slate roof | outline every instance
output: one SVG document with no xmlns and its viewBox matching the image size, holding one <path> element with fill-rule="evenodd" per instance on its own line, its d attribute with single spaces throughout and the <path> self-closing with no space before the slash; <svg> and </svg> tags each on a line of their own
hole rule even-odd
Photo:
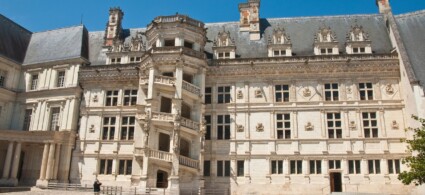
<svg viewBox="0 0 425 195">
<path fill-rule="evenodd" d="M 224 27 L 225 31 L 229 31 L 232 39 L 234 39 L 236 46 L 236 56 L 242 58 L 254 58 L 267 57 L 267 48 L 269 36 L 271 36 L 274 28 L 283 27 L 290 38 L 293 46 L 293 53 L 298 56 L 307 56 L 314 55 L 313 46 L 314 38 L 320 27 L 330 27 L 332 31 L 336 34 L 337 41 L 339 42 L 339 48 L 340 52 L 345 53 L 345 45 L 347 34 L 356 24 L 363 27 L 364 31 L 368 34 L 372 44 L 372 51 L 375 53 L 389 53 L 392 48 L 390 40 L 388 36 L 381 36 L 388 34 L 386 28 L 383 15 L 345 15 L 341 16 L 304 17 L 292 18 L 285 18 L 263 19 L 260 20 L 262 38 L 258 41 L 249 41 L 249 32 L 239 32 L 239 22 L 223 23 L 217 23 L 205 24 L 208 29 L 207 35 L 208 39 L 213 41 L 217 35 Z M 206 45 L 206 51 L 212 53 L 212 41 Z"/>
<path fill-rule="evenodd" d="M 26 29 L 4 16 L 0 14 L 0 55 L 17 62 L 22 63 L 25 57 L 25 55 L 32 33 Z"/>
<path fill-rule="evenodd" d="M 396 16 L 396 22 L 399 28 L 400 35 L 402 40 L 404 44 L 414 72 L 416 77 L 420 82 L 421 86 L 425 86 L 425 10 L 401 15 Z"/>
<path fill-rule="evenodd" d="M 23 65 L 26 65 L 42 63 L 53 61 L 71 59 L 83 57 L 82 58 L 88 59 L 88 47 L 87 43 L 88 39 L 88 33 L 86 29 L 83 25 L 70 27 L 63 28 L 41 32 L 34 33 L 31 38 L 27 51 Z"/>
</svg>

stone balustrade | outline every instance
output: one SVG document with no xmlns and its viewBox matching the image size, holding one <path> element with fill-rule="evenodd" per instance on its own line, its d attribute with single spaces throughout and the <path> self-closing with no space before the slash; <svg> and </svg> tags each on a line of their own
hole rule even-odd
<svg viewBox="0 0 425 195">
<path fill-rule="evenodd" d="M 201 92 L 200 88 L 188 82 L 184 81 L 183 80 L 182 87 L 183 89 L 198 96 L 202 95 L 201 94 Z"/>
<path fill-rule="evenodd" d="M 180 155 L 179 158 L 179 164 L 189 167 L 197 169 L 199 168 L 199 162 L 200 161 L 196 160 L 183 156 Z"/>
<path fill-rule="evenodd" d="M 183 118 L 182 117 L 181 124 L 181 125 L 190 129 L 197 131 L 199 131 L 199 127 L 200 123 L 194 121 L 189 119 Z"/>
<path fill-rule="evenodd" d="M 162 76 L 155 76 L 155 80 L 154 82 L 156 83 L 170 85 L 174 85 L 175 83 L 175 79 L 174 77 Z"/>
<path fill-rule="evenodd" d="M 156 112 L 152 112 L 152 120 L 167 121 L 173 121 L 174 117 L 173 118 L 173 114 L 169 113 Z"/>
</svg>

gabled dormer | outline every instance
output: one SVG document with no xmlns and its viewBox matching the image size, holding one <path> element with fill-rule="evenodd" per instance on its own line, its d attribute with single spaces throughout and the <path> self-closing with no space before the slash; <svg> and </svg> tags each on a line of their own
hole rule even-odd
<svg viewBox="0 0 425 195">
<path fill-rule="evenodd" d="M 215 59 L 234 59 L 235 57 L 236 47 L 234 42 L 235 41 L 231 39 L 229 30 L 227 33 L 223 27 L 223 31 L 219 32 L 216 38 L 213 43 L 214 60 Z"/>
<path fill-rule="evenodd" d="M 338 41 L 336 40 L 336 36 L 333 32 L 330 27 L 321 27 L 315 35 L 314 48 L 314 54 L 317 55 L 335 55 L 339 54 Z"/>
<path fill-rule="evenodd" d="M 368 35 L 365 31 L 364 33 L 363 27 L 356 24 L 355 26 L 351 28 L 350 32 L 347 35 L 346 46 L 346 50 L 347 54 L 368 54 L 372 53 L 371 45 L 371 41 L 369 39 Z"/>
<path fill-rule="evenodd" d="M 136 52 L 139 51 L 144 51 L 145 49 L 142 37 L 142 33 L 141 32 L 137 32 L 135 37 L 133 37 L 131 38 L 130 49 L 128 50 Z"/>
<path fill-rule="evenodd" d="M 277 29 L 274 29 L 272 35 L 269 36 L 268 45 L 268 56 L 271 57 L 290 56 L 292 56 L 292 44 L 290 38 L 286 33 L 284 29 L 284 28 L 277 27 Z"/>
</svg>

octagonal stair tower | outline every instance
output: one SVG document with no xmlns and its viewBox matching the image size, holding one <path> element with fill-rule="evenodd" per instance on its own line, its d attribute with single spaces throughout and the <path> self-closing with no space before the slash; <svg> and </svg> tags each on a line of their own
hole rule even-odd
<svg viewBox="0 0 425 195">
<path fill-rule="evenodd" d="M 204 48 L 206 41 L 206 30 L 203 23 L 184 15 L 177 14 L 170 16 L 158 16 L 147 27 L 146 34 L 148 51 L 142 58 L 140 69 L 140 99 L 144 100 L 138 108 L 138 120 L 142 128 L 143 141 L 135 144 L 135 155 L 142 168 L 140 183 L 141 187 L 150 187 L 167 188 L 170 194 L 177 194 L 195 190 L 204 185 L 200 183 L 202 175 L 201 168 L 205 125 L 203 125 L 203 93 L 207 63 Z"/>
</svg>

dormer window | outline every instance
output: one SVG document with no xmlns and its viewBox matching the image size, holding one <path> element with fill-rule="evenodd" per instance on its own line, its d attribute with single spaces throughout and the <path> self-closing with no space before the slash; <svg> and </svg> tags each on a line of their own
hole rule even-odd
<svg viewBox="0 0 425 195">
<path fill-rule="evenodd" d="M 235 46 L 234 42 L 230 37 L 230 32 L 227 31 L 227 33 L 223 28 L 223 31 L 218 33 L 218 35 L 214 41 L 213 43 L 214 59 L 234 59 L 235 57 L 236 46 Z"/>
<path fill-rule="evenodd" d="M 170 39 L 168 40 L 164 40 L 164 46 L 166 47 L 170 47 L 175 46 L 175 40 L 174 39 Z"/>
<path fill-rule="evenodd" d="M 315 55 L 332 55 L 339 54 L 338 41 L 336 40 L 336 36 L 333 32 L 330 27 L 320 27 L 318 31 L 315 36 L 314 51 Z"/>
<path fill-rule="evenodd" d="M 269 38 L 268 43 L 268 56 L 271 57 L 290 56 L 292 55 L 292 45 L 289 36 L 284 32 L 286 31 L 282 28 L 278 27 L 277 29 L 274 29 L 272 34 Z"/>
<path fill-rule="evenodd" d="M 351 32 L 347 33 L 346 50 L 347 54 L 368 54 L 372 53 L 371 45 L 371 41 L 369 39 L 368 34 L 364 32 L 363 27 L 356 24 L 350 31 Z"/>
<path fill-rule="evenodd" d="M 141 57 L 130 57 L 130 63 L 140 62 L 141 61 Z"/>
<path fill-rule="evenodd" d="M 120 64 L 121 62 L 121 58 L 119 57 L 117 58 L 111 58 L 111 64 Z"/>
</svg>

